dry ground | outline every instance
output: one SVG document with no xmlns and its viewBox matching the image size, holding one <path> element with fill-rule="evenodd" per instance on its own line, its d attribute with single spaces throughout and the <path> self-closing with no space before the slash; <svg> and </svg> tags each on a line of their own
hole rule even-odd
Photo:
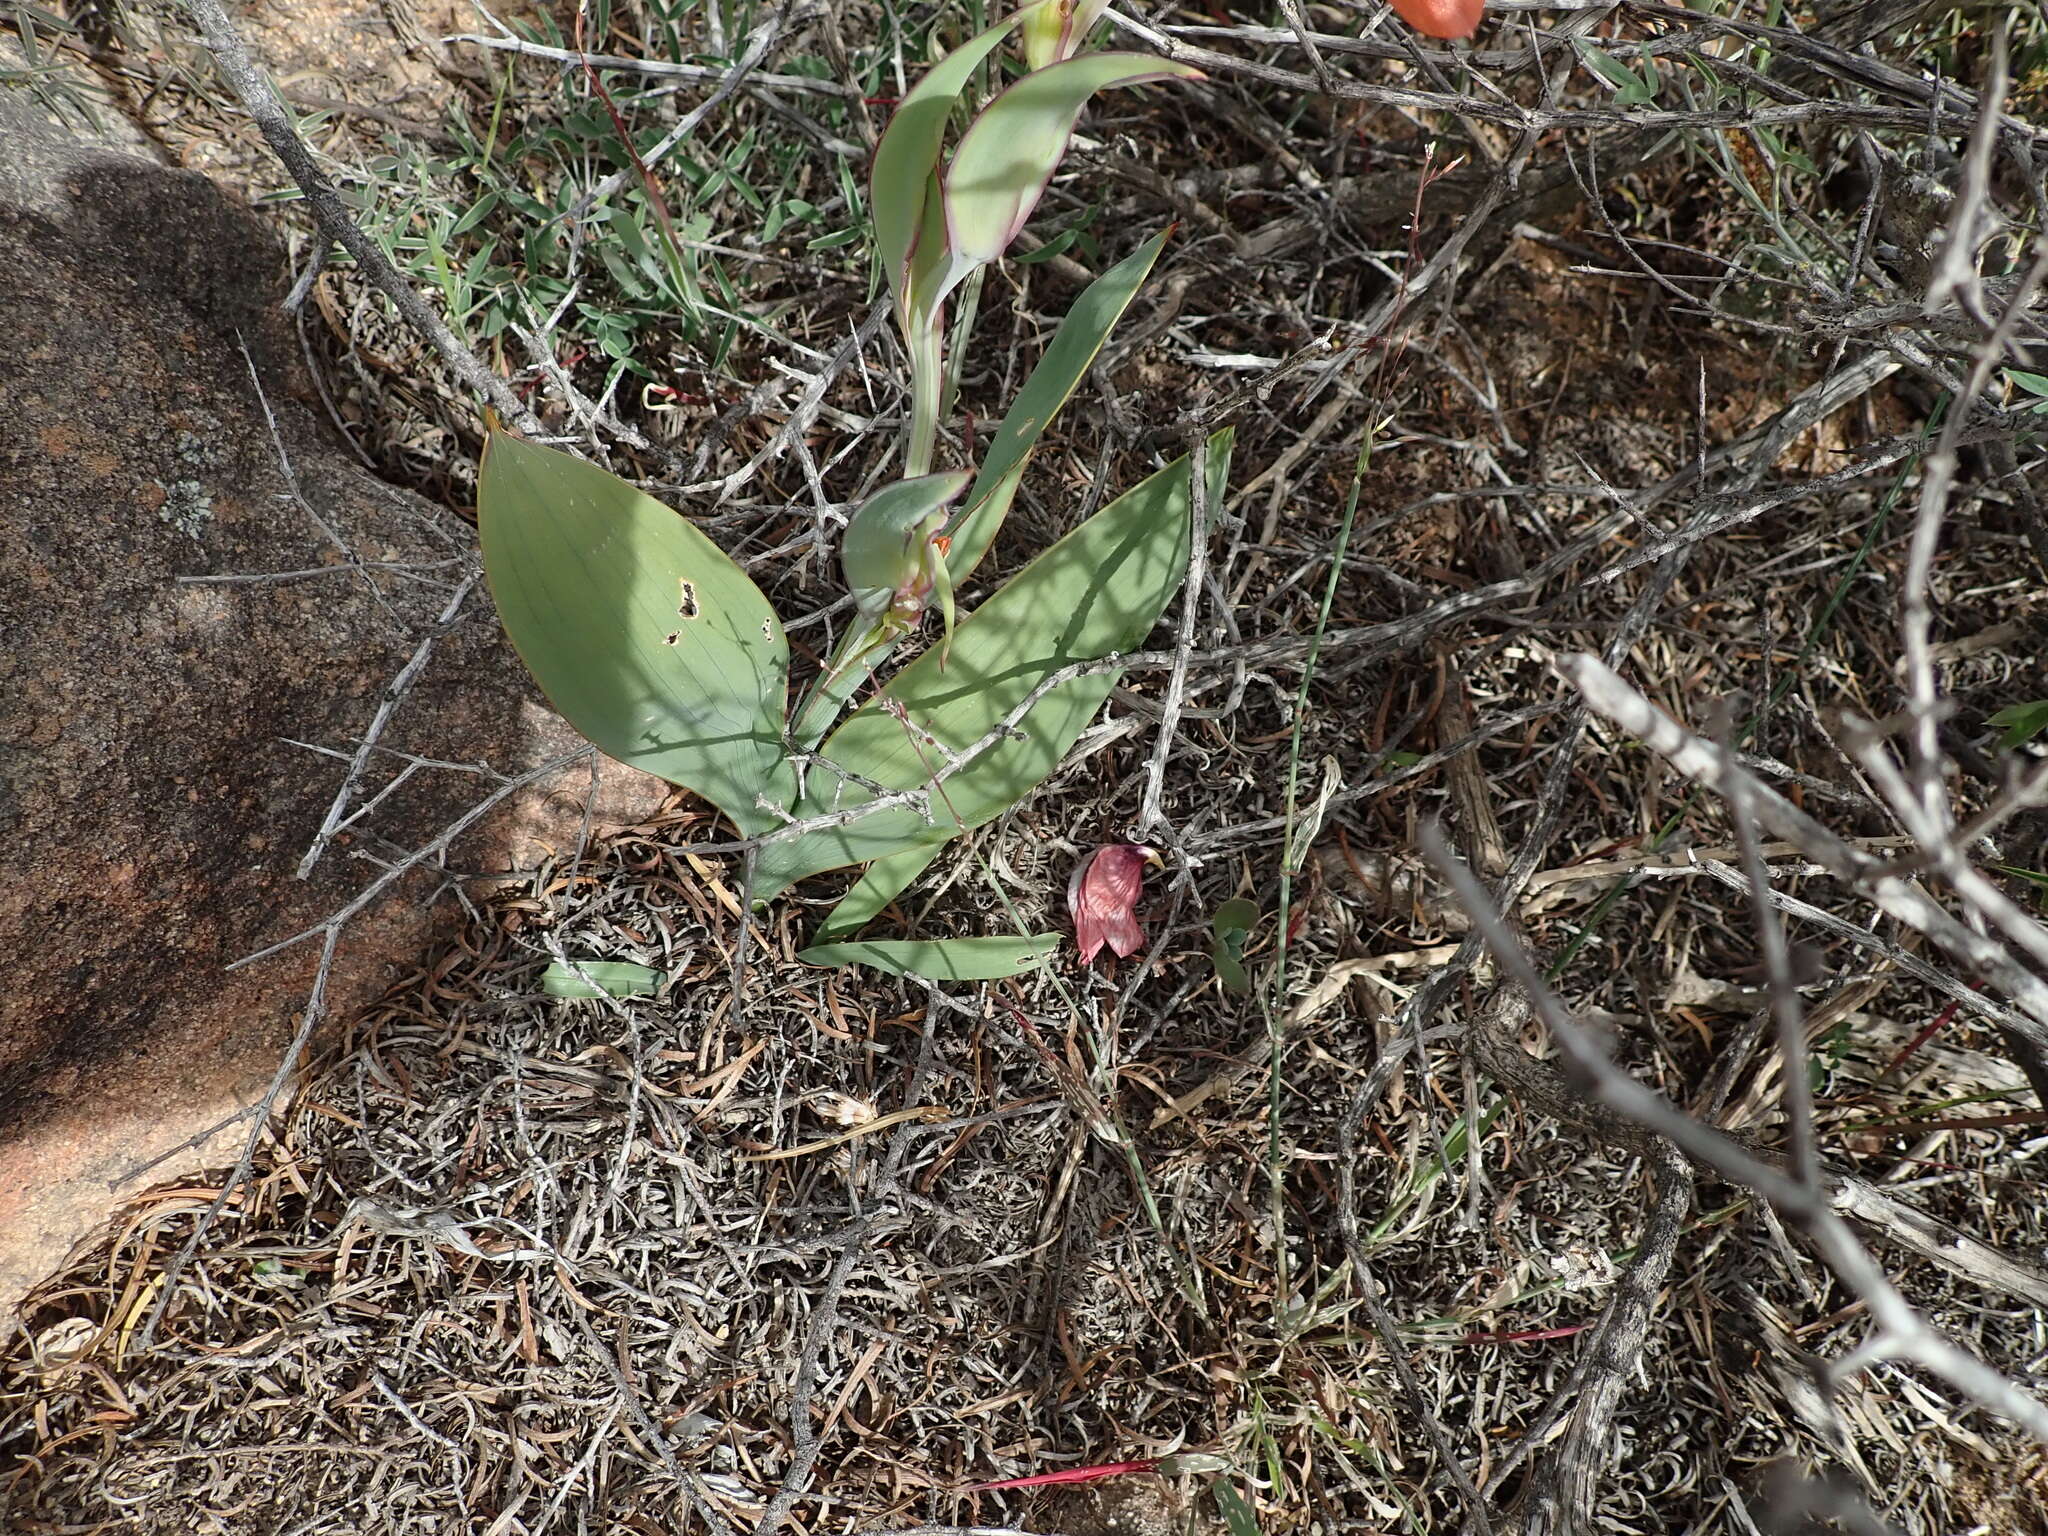
<svg viewBox="0 0 2048 1536">
<path fill-rule="evenodd" d="M 2015 86 L 1974 242 L 1994 320 L 2040 229 L 2043 23 L 2031 7 L 1502 10 L 1473 53 L 1419 52 L 1377 5 L 1309 6 L 1298 16 L 1191 7 L 1146 12 L 1142 32 L 1227 55 L 1204 87 L 1106 101 L 1034 226 L 1051 253 L 990 286 L 962 404 L 997 412 L 1079 280 L 1170 219 L 1180 234 L 1034 471 L 996 564 L 1008 569 L 1176 445 L 1195 413 L 1238 427 L 1232 496 L 1219 513 L 1142 955 L 1114 969 L 944 989 L 794 961 L 834 882 L 806 886 L 755 926 L 736 991 L 738 861 L 692 852 L 722 834 L 694 800 L 516 879 L 451 883 L 469 922 L 332 1042 L 187 1264 L 178 1259 L 222 1185 L 202 1178 L 153 1192 L 42 1291 L 0 1385 L 0 1504 L 20 1531 L 832 1531 L 948 1526 L 1320 1532 L 1491 1529 L 1791 1530 L 1787 1464 L 1831 1477 L 1843 1529 L 2048 1530 L 2039 1446 L 1926 1367 L 1894 1359 L 1815 1385 L 1877 1325 L 1795 1221 L 1595 1110 L 1416 851 L 1422 825 L 1443 817 L 1573 1014 L 1669 1101 L 1772 1152 L 1787 1136 L 1760 938 L 1727 809 L 1629 731 L 1583 713 L 1551 661 L 1592 651 L 1681 723 L 1734 740 L 1760 778 L 1873 857 L 1913 843 L 1859 743 L 1910 703 L 1902 635 L 1925 454 L 1983 335 L 1961 298 L 1924 315 L 1976 108 L 1990 13 L 2011 10 Z M 463 285 L 446 281 L 494 224 L 448 233 L 508 156 L 540 202 L 617 166 L 583 75 L 437 40 L 452 19 L 340 5 L 307 12 L 386 63 L 331 54 L 308 131 L 362 213 L 548 418 L 697 515 L 791 616 L 835 596 L 829 526 L 892 453 L 901 374 L 888 337 L 845 346 L 874 303 L 845 191 L 886 104 L 771 88 L 733 92 L 668 183 L 714 277 L 703 314 L 661 323 L 624 277 L 509 224 Z M 2008 990 L 1872 905 L 1870 887 L 1783 841 L 1766 844 L 1776 889 L 1811 906 L 1788 925 L 1819 1157 L 1860 1194 L 1871 1252 L 1943 1333 L 2026 1386 L 2048 1371 L 2038 1109 Z M 1948 797 L 1966 818 L 2014 771 L 1990 715 L 2048 694 L 2048 549 L 2025 386 L 1996 375 L 1972 417 L 1930 582 Z M 1165 666 L 1134 672 L 1067 766 L 1024 808 L 942 859 L 895 917 L 920 935 L 988 931 L 996 880 L 1029 921 L 1054 925 L 1075 854 L 1132 824 L 1156 730 Z M 388 473 L 460 502 L 470 491 L 477 418 L 351 268 L 332 267 L 305 310 L 341 424 Z M 70 17 L 40 88 L 143 115 L 170 152 L 261 193 L 283 181 L 175 19 L 102 7 Z M 853 3 L 788 12 L 759 68 L 888 84 L 932 17 Z M 770 14 L 616 4 L 591 47 L 722 64 Z M 615 1004 L 544 999 L 538 973 L 558 953 L 646 961 L 670 977 L 659 997 Z M 2038 912 L 2048 817 L 2021 809 L 1973 857 L 2015 904 Z M 1234 894 L 1260 903 L 1250 999 L 1224 993 L 1207 962 L 1208 914 Z M 507 271 L 587 284 L 531 362 Z M 1107 1462 L 1182 1457 L 1096 1489 L 966 1493 L 974 1483 Z M 705 99 L 606 77 L 652 128 Z M 1656 59 L 1655 102 L 1627 101 L 1571 37 L 1623 68 Z M 251 42 L 275 63 L 299 24 L 279 8 L 250 18 Z M 1949 1221 L 1989 1249 L 1914 1234 L 1903 1210 Z M 2027 314 L 2001 340 L 2022 370 L 2040 322 Z"/>
</svg>

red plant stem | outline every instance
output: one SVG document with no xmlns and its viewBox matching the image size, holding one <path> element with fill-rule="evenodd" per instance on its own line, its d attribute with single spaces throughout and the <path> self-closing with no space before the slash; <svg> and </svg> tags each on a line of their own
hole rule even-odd
<svg viewBox="0 0 2048 1536">
<path fill-rule="evenodd" d="M 1153 1470 L 1159 1465 L 1157 1458 L 1070 1469 L 973 1485 L 959 1491 L 966 1493 L 987 1492 L 1048 1485 L 1085 1482 Z"/>
<path fill-rule="evenodd" d="M 1952 1000 L 1937 1014 L 1935 1018 L 1908 1042 L 1887 1065 L 1879 1075 L 1880 1081 L 1890 1076 L 1937 1033 L 1945 1027 L 1958 1011 L 1959 1002 Z M 1981 984 L 1973 989 L 1981 991 Z"/>
<path fill-rule="evenodd" d="M 676 236 L 665 202 L 654 174 L 641 158 L 627 125 L 601 81 L 597 69 L 589 60 L 584 45 L 585 7 L 578 5 L 575 26 L 575 45 L 590 86 L 604 107 L 639 176 L 653 211 L 671 252 L 680 264 L 682 248 Z"/>
</svg>

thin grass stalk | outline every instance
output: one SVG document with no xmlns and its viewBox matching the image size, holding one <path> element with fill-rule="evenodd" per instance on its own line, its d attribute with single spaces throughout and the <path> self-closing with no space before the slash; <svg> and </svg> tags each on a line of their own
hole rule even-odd
<svg viewBox="0 0 2048 1536">
<path fill-rule="evenodd" d="M 1287 994 L 1293 875 L 1291 860 L 1283 856 L 1279 879 L 1276 951 L 1273 985 L 1264 1008 L 1269 1044 L 1268 1127 L 1268 1175 L 1276 1275 L 1276 1307 L 1283 1304 L 1288 1288 L 1282 1148 L 1282 1072 L 1286 1041 L 1282 1022 Z M 1301 747 L 1309 693 L 1355 525 L 1363 478 L 1370 463 L 1374 440 L 1374 422 L 1368 421 L 1354 468 L 1338 533 L 1332 548 L 1328 574 L 1294 702 L 1286 781 L 1284 850 L 1293 850 L 1298 815 Z"/>
</svg>

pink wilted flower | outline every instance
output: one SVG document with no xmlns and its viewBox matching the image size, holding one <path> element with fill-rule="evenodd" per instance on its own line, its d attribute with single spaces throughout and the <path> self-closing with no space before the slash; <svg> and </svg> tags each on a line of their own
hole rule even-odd
<svg viewBox="0 0 2048 1536">
<path fill-rule="evenodd" d="M 1093 850 L 1077 865 L 1069 881 L 1068 902 L 1074 920 L 1076 940 L 1085 965 L 1106 945 L 1120 958 L 1129 956 L 1144 944 L 1144 935 L 1134 910 L 1142 896 L 1144 866 L 1162 867 L 1161 855 L 1148 845 L 1108 844 Z"/>
</svg>

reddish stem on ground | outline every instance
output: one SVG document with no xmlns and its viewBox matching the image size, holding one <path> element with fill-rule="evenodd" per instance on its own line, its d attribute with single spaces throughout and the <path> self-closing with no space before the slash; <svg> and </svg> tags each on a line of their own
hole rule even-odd
<svg viewBox="0 0 2048 1536">
<path fill-rule="evenodd" d="M 1063 1470 L 973 1485 L 961 1491 L 968 1493 L 997 1491 L 1038 1486 L 1085 1482 L 1154 1470 L 1158 1465 L 1157 1458 Z"/>
</svg>

